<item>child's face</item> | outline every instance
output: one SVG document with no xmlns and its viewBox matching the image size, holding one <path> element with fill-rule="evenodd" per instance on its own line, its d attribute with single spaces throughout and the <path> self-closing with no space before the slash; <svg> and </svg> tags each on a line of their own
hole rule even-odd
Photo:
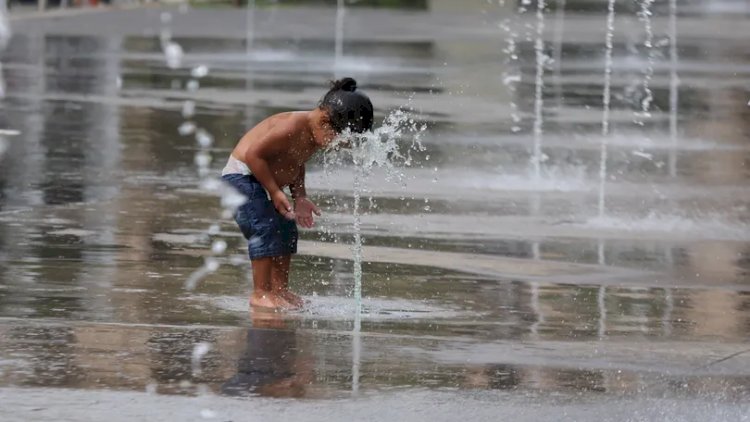
<svg viewBox="0 0 750 422">
<path fill-rule="evenodd" d="M 321 131 L 323 139 L 322 140 L 324 145 L 327 146 L 336 139 L 338 135 L 331 125 L 326 122 L 321 126 L 323 126 Z"/>
<path fill-rule="evenodd" d="M 313 128 L 313 135 L 315 139 L 315 142 L 323 147 L 328 147 L 331 143 L 337 136 L 337 134 L 330 124 L 326 118 L 321 118 L 318 122 Z"/>
</svg>

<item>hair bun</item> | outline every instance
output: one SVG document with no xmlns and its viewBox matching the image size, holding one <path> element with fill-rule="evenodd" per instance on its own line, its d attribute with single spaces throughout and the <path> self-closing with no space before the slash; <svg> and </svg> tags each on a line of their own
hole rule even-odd
<svg viewBox="0 0 750 422">
<path fill-rule="evenodd" d="M 351 92 L 355 92 L 357 85 L 356 80 L 350 77 L 346 77 L 339 80 L 332 81 L 331 86 L 332 90 L 338 90 Z"/>
</svg>

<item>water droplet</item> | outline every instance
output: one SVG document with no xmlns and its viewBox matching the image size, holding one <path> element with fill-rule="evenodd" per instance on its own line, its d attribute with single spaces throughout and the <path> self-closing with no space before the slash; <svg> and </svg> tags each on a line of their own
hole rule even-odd
<svg viewBox="0 0 750 422">
<path fill-rule="evenodd" d="M 185 136 L 195 132 L 196 128 L 196 126 L 193 122 L 187 121 L 181 124 L 178 128 L 178 133 L 183 136 Z"/>
<path fill-rule="evenodd" d="M 197 166 L 201 168 L 204 168 L 209 166 L 212 160 L 212 159 L 211 155 L 206 152 L 202 151 L 198 152 L 197 152 L 194 158 L 194 161 Z"/>
<path fill-rule="evenodd" d="M 196 140 L 201 147 L 205 148 L 209 147 L 213 144 L 214 140 L 213 136 L 208 132 L 204 129 L 201 128 L 196 131 Z"/>
<path fill-rule="evenodd" d="M 178 44 L 172 41 L 166 41 L 163 47 L 163 51 L 166 59 L 167 65 L 171 69 L 175 69 L 180 67 L 184 54 L 182 47 Z"/>
<path fill-rule="evenodd" d="M 215 272 L 220 266 L 220 265 L 219 261 L 214 258 L 206 258 L 205 265 L 207 271 L 211 272 Z"/>
<path fill-rule="evenodd" d="M 244 204 L 247 200 L 247 198 L 232 188 L 228 188 L 222 195 L 221 200 L 221 204 L 224 209 L 229 210 L 233 210 Z"/>
<path fill-rule="evenodd" d="M 200 412 L 201 417 L 204 419 L 213 419 L 217 417 L 217 413 L 209 409 L 202 409 Z"/>
<path fill-rule="evenodd" d="M 183 103 L 182 111 L 182 115 L 184 118 L 188 118 L 192 117 L 195 113 L 195 102 L 193 101 L 188 100 Z"/>
<path fill-rule="evenodd" d="M 208 74 L 209 70 L 207 66 L 205 65 L 201 65 L 194 67 L 191 71 L 191 76 L 194 78 L 202 78 L 206 76 Z"/>
<path fill-rule="evenodd" d="M 209 352 L 211 348 L 211 344 L 206 342 L 199 342 L 194 346 L 191 358 L 193 374 L 198 375 L 201 373 L 200 363 L 204 356 Z"/>
<path fill-rule="evenodd" d="M 227 243 L 222 240 L 218 240 L 212 243 L 212 252 L 217 255 L 225 252 L 227 248 Z"/>
<path fill-rule="evenodd" d="M 190 92 L 194 92 L 198 90 L 200 86 L 199 82 L 197 80 L 193 79 L 190 79 L 186 85 L 186 89 Z"/>
</svg>

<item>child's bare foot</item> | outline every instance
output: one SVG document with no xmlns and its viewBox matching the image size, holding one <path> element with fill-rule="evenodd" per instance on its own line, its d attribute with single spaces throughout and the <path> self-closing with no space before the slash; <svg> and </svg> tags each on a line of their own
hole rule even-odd
<svg viewBox="0 0 750 422">
<path fill-rule="evenodd" d="M 294 307 L 280 295 L 272 292 L 253 292 L 250 298 L 250 306 L 258 308 L 263 308 L 277 310 L 286 310 Z"/>
<path fill-rule="evenodd" d="M 304 306 L 305 302 L 301 297 L 288 290 L 284 290 L 279 292 L 280 296 L 287 302 L 292 305 L 294 309 L 299 309 Z"/>
</svg>

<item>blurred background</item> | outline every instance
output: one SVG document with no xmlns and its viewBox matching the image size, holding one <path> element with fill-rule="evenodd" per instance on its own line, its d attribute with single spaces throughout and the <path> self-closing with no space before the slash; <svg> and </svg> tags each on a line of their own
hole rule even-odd
<svg viewBox="0 0 750 422">
<path fill-rule="evenodd" d="M 591 419 L 590 409 L 606 409 L 615 421 L 641 408 L 635 420 L 743 420 L 749 392 L 750 274 L 750 58 L 746 46 L 750 8 L 745 0 L 570 0 L 534 1 L 436 0 L 176 2 L 14 1 L 2 4 L 0 22 L 0 389 L 12 404 L 1 412 L 27 412 L 25 401 L 45 387 L 44 398 L 74 419 L 98 408 L 75 409 L 80 389 L 113 406 L 135 392 L 212 397 L 200 405 L 144 397 L 131 416 L 220 405 L 223 395 L 355 399 L 340 418 L 383 411 L 382 406 L 366 407 L 358 398 L 373 397 L 395 409 L 459 415 L 469 402 L 479 418 L 515 414 L 533 404 L 530 420 L 553 417 L 563 408 L 571 421 Z M 249 269 L 245 242 L 221 205 L 227 194 L 215 181 L 237 139 L 265 116 L 284 111 L 313 109 L 333 78 L 352 76 L 375 103 L 377 123 L 400 108 L 409 112 L 397 144 L 412 160 L 398 163 L 396 176 L 378 168 L 365 180 L 360 208 L 364 253 L 362 326 L 355 330 L 352 259 L 355 168 L 346 159 L 327 169 L 321 155 L 308 167 L 307 188 L 325 212 L 314 229 L 301 232 L 300 254 L 293 261 L 292 287 L 310 301 L 305 311 L 248 317 Z M 311 413 L 310 404 L 293 402 L 289 412 Z M 273 416 L 282 403 L 263 408 Z"/>
</svg>

